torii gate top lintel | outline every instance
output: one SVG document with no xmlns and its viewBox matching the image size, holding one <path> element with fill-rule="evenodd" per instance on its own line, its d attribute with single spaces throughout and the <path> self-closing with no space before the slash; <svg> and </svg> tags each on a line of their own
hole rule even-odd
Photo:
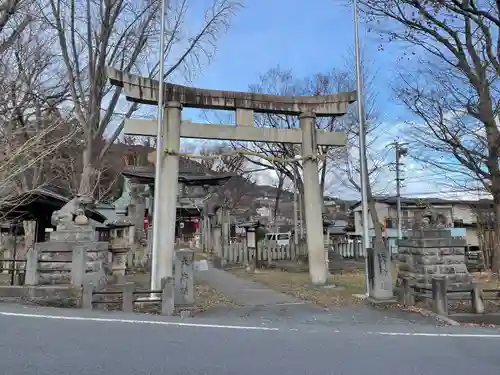
<svg viewBox="0 0 500 375">
<path fill-rule="evenodd" d="M 204 89 L 168 83 L 165 83 L 165 102 L 172 101 L 177 101 L 187 108 L 221 109 L 226 110 L 247 109 L 262 113 L 275 113 L 291 115 L 298 115 L 304 112 L 312 112 L 319 117 L 326 117 L 341 116 L 345 114 L 349 105 L 356 101 L 356 91 L 347 92 L 322 96 L 283 96 L 243 92 Z M 113 68 L 108 66 L 107 74 L 112 84 L 123 88 L 128 100 L 144 104 L 158 105 L 158 92 L 159 82 L 153 79 L 142 77 Z"/>
</svg>

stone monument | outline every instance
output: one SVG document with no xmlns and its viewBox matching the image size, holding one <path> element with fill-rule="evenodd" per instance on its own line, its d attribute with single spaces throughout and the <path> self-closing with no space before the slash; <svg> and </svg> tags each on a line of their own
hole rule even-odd
<svg viewBox="0 0 500 375">
<path fill-rule="evenodd" d="M 108 242 L 98 242 L 96 233 L 89 220 L 85 215 L 85 207 L 89 202 L 85 199 L 79 196 L 68 202 L 61 210 L 53 212 L 52 219 L 52 224 L 56 226 L 56 230 L 50 233 L 49 241 L 35 244 L 36 257 L 41 261 L 38 266 L 40 271 L 39 284 L 70 283 L 71 262 L 75 251 L 84 251 L 86 256 L 84 282 L 91 282 L 97 287 L 105 284 L 107 275 L 109 271 L 108 262 Z"/>
<path fill-rule="evenodd" d="M 400 262 L 397 281 L 400 286 L 403 278 L 409 278 L 409 285 L 427 288 L 432 288 L 432 278 L 436 276 L 443 276 L 447 278 L 449 290 L 456 290 L 471 286 L 472 278 L 467 269 L 464 258 L 466 242 L 464 238 L 453 238 L 450 230 L 446 229 L 446 223 L 439 222 L 438 218 L 443 216 L 429 209 L 420 220 L 416 222 L 411 232 L 411 238 L 399 241 L 399 248 L 398 261 Z"/>
</svg>

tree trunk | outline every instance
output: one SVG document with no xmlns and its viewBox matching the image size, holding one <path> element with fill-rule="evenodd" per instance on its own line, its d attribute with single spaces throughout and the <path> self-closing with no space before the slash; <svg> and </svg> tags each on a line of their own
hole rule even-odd
<svg viewBox="0 0 500 375">
<path fill-rule="evenodd" d="M 372 192 L 370 184 L 368 184 L 367 188 L 368 206 L 371 219 L 373 223 L 374 230 L 375 236 L 375 240 L 374 247 L 379 248 L 384 248 L 385 246 L 382 235 L 382 231 L 379 220 L 377 210 L 376 212 L 375 200 L 373 199 Z"/>
<path fill-rule="evenodd" d="M 284 177 L 285 176 L 281 175 L 279 177 L 277 190 L 274 209 L 274 224 L 275 232 L 279 231 L 278 230 L 277 221 L 277 217 L 279 206 L 281 196 L 283 188 L 284 181 Z"/>
<path fill-rule="evenodd" d="M 18 254 L 20 255 L 19 259 L 24 259 L 29 249 L 33 248 L 35 243 L 36 223 L 36 221 L 23 221 L 24 237 L 24 249 L 20 251 L 24 251 L 24 254 Z"/>
<path fill-rule="evenodd" d="M 500 274 L 500 194 L 495 194 L 494 197 L 495 231 L 495 238 L 493 251 L 491 263 L 491 269 L 493 273 Z"/>
<path fill-rule="evenodd" d="M 92 170 L 93 172 L 92 163 L 92 140 L 88 139 L 85 146 L 82 157 L 82 172 L 79 187 L 79 194 L 83 196 L 93 197 L 92 180 Z M 86 138 L 91 138 L 90 136 Z"/>
<path fill-rule="evenodd" d="M 321 170 L 320 185 L 320 193 L 321 201 L 323 204 L 324 200 L 324 193 L 326 178 L 327 164 L 327 160 L 325 159 L 323 166 Z"/>
</svg>

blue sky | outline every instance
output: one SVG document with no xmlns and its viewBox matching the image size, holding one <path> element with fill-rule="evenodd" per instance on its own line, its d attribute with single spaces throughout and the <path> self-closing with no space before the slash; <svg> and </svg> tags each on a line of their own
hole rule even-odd
<svg viewBox="0 0 500 375">
<path fill-rule="evenodd" d="M 246 2 L 245 7 L 237 14 L 227 35 L 218 41 L 216 58 L 192 84 L 201 87 L 242 91 L 247 90 L 250 84 L 257 83 L 260 75 L 279 65 L 282 69 L 291 69 L 297 77 L 305 77 L 322 72 L 328 72 L 335 68 L 346 69 L 346 59 L 353 58 L 354 42 L 353 9 L 347 2 L 331 0 L 310 0 L 306 2 L 302 0 L 252 0 Z M 408 116 L 394 98 L 390 87 L 393 79 L 396 66 L 394 58 L 395 54 L 390 51 L 398 46 L 386 46 L 383 52 L 379 50 L 380 40 L 378 36 L 369 32 L 364 25 L 360 23 L 360 37 L 364 58 L 372 64 L 370 70 L 376 72 L 374 85 L 378 93 L 378 106 L 382 115 L 381 121 L 391 124 L 398 124 Z M 383 142 L 391 142 L 398 134 L 397 127 L 388 126 L 389 130 Z M 184 110 L 184 118 L 199 119 L 195 110 Z M 340 188 L 339 195 L 352 196 L 353 192 L 348 189 Z M 386 186 L 393 177 L 388 175 L 382 184 Z M 268 178 L 262 178 L 261 182 L 269 182 Z M 354 70 L 354 60 L 352 66 Z"/>
<path fill-rule="evenodd" d="M 270 69 L 279 66 L 284 69 L 291 69 L 297 78 L 307 77 L 321 72 L 326 73 L 335 68 L 346 69 L 346 59 L 353 58 L 354 38 L 353 11 L 348 0 L 246 0 L 244 8 L 237 13 L 227 34 L 217 41 L 217 52 L 211 64 L 203 67 L 201 74 L 189 84 L 199 87 L 240 91 L 246 91 L 249 85 L 257 83 L 260 76 Z M 385 145 L 399 136 L 406 120 L 413 118 L 398 102 L 393 93 L 391 86 L 395 81 L 397 69 L 410 67 L 411 61 L 399 60 L 404 51 L 401 45 L 385 44 L 383 50 L 378 49 L 382 41 L 377 34 L 368 31 L 367 27 L 360 23 L 360 36 L 362 51 L 365 59 L 371 62 L 371 71 L 376 72 L 374 85 L 378 93 L 377 107 L 381 114 L 380 120 L 385 124 L 386 131 L 377 148 L 383 149 Z M 415 162 L 408 161 L 405 168 L 409 176 L 403 194 L 427 195 L 439 192 L 438 188 L 440 176 L 435 173 L 428 175 Z M 388 169 L 379 179 L 386 188 L 385 194 L 394 194 L 394 172 Z M 183 115 L 184 119 L 203 120 L 202 116 L 194 110 L 186 109 Z M 197 4 L 198 8 L 192 9 L 194 17 L 198 17 L 203 9 L 213 1 L 205 0 Z M 339 189 L 338 195 L 355 199 L 357 195 L 346 189 Z M 268 178 L 260 182 L 269 182 Z"/>
<path fill-rule="evenodd" d="M 310 0 L 306 2 L 302 0 L 252 0 L 246 2 L 245 7 L 238 12 L 227 35 L 218 41 L 216 57 L 213 62 L 203 70 L 203 74 L 194 82 L 197 86 L 219 89 L 238 90 L 245 91 L 249 85 L 258 82 L 258 77 L 271 68 L 279 66 L 285 69 L 292 69 L 295 75 L 302 77 L 329 71 L 333 68 L 344 68 L 346 59 L 352 55 L 354 43 L 353 15 L 351 7 L 347 5 L 347 1 L 325 0 Z M 373 61 L 377 70 L 376 84 L 381 104 L 394 102 L 389 83 L 393 76 L 393 63 L 390 51 L 376 51 L 379 44 L 377 36 L 367 32 L 365 27 L 361 25 L 360 36 L 363 52 L 369 60 Z M 401 109 L 395 104 L 384 110 L 384 121 L 397 122 L 401 117 Z"/>
</svg>

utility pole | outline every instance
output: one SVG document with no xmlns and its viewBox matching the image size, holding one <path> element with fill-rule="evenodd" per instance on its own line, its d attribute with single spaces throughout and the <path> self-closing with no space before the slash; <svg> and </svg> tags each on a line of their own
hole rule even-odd
<svg viewBox="0 0 500 375">
<path fill-rule="evenodd" d="M 167 135 L 163 133 L 164 111 L 164 72 L 164 68 L 165 30 L 166 12 L 168 8 L 168 0 L 162 0 L 161 4 L 160 29 L 159 58 L 159 82 L 157 120 L 157 136 L 155 174 L 155 183 L 153 209 L 153 229 L 152 248 L 151 283 L 151 290 L 157 290 L 161 288 L 159 284 L 156 276 L 158 272 L 158 261 L 160 249 L 160 236 L 161 226 L 167 223 L 159 223 L 160 211 L 160 205 L 164 202 L 160 202 L 160 179 L 162 166 L 163 162 L 162 158 L 165 141 L 163 137 Z"/>
<path fill-rule="evenodd" d="M 360 168 L 360 177 L 362 216 L 363 240 L 363 246 L 365 253 L 365 290 L 367 297 L 370 293 L 368 254 L 370 251 L 371 245 L 370 232 L 368 227 L 369 219 L 368 196 L 368 187 L 369 181 L 366 151 L 366 134 L 363 103 L 364 105 L 363 87 L 361 65 L 358 19 L 358 0 L 354 0 L 353 8 L 354 18 L 355 61 L 356 71 L 357 110 L 359 129 L 359 146 Z"/>
<path fill-rule="evenodd" d="M 293 202 L 293 213 L 294 235 L 294 243 L 297 247 L 299 240 L 298 242 L 299 237 L 298 228 L 298 206 L 297 201 L 298 197 L 297 186 L 297 176 L 296 169 L 294 169 L 294 174 L 293 187 L 294 191 Z"/>
<path fill-rule="evenodd" d="M 407 143 L 402 143 L 398 141 L 395 141 L 390 145 L 394 147 L 396 155 L 395 170 L 396 168 L 396 179 L 395 177 L 396 184 L 396 188 L 397 208 L 396 206 L 397 214 L 397 223 L 398 239 L 402 239 L 402 235 L 401 204 L 401 182 L 405 179 L 401 177 L 401 168 L 404 164 L 401 161 L 401 157 L 406 156 L 409 150 L 404 146 L 407 146 Z"/>
</svg>

